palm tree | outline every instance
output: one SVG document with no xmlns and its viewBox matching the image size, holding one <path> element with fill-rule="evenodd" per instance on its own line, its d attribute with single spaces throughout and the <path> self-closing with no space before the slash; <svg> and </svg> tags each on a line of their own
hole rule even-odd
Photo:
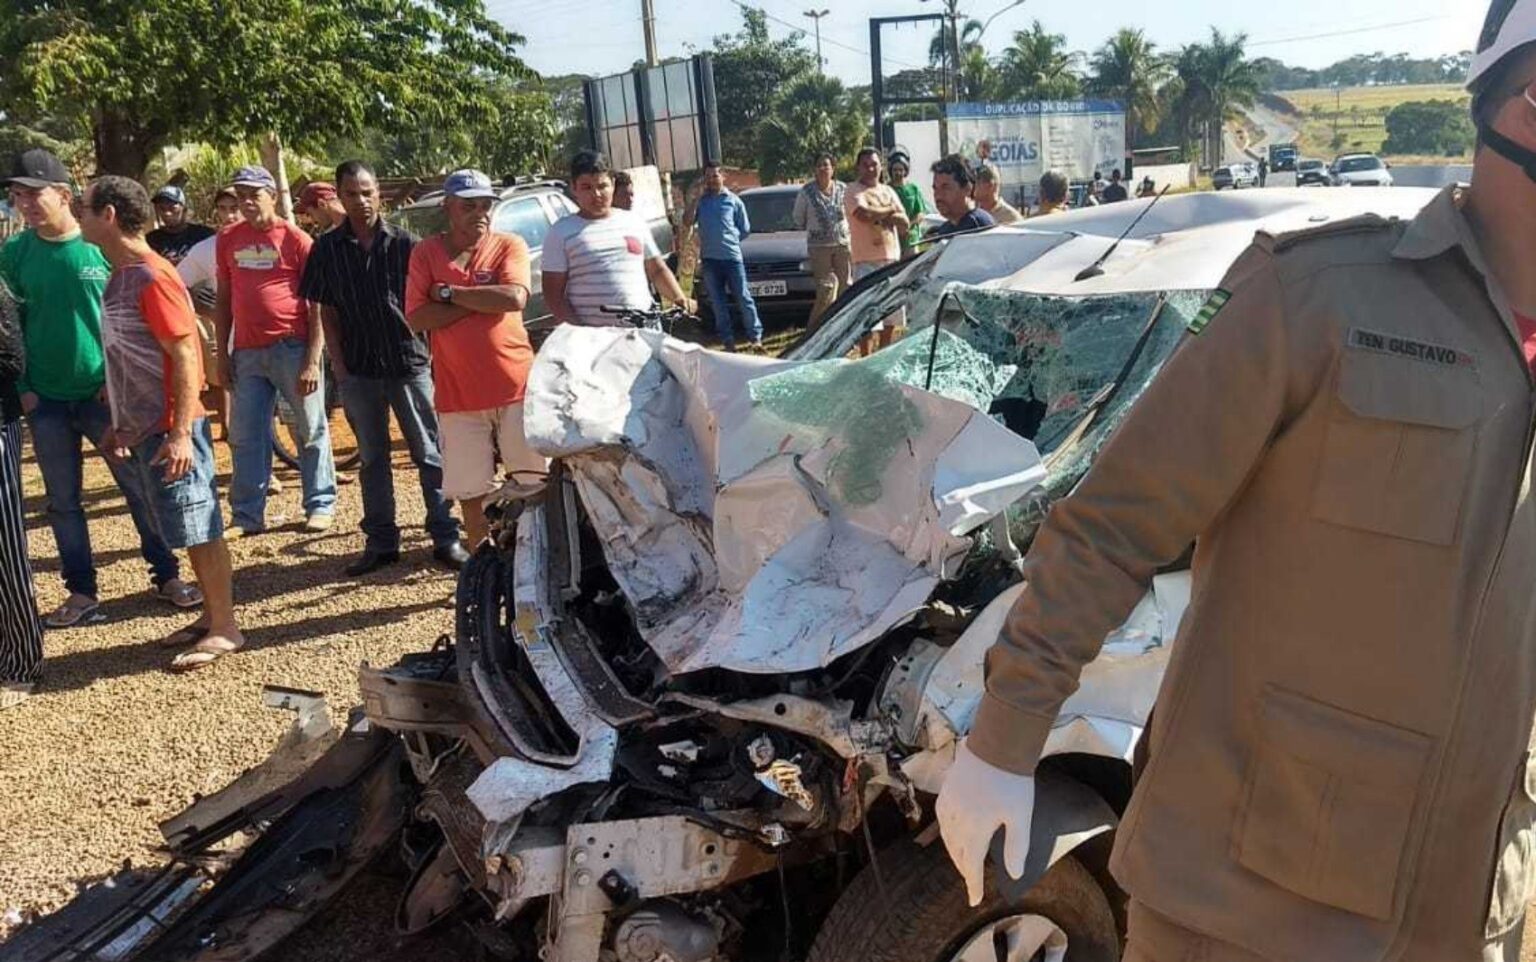
<svg viewBox="0 0 1536 962">
<path fill-rule="evenodd" d="M 1015 31 L 1011 45 L 1002 53 L 1000 73 L 1000 92 L 1006 99 L 1027 100 L 1062 100 L 1077 97 L 1081 92 L 1081 82 L 1075 70 L 1078 56 L 1066 50 L 1066 36 L 1047 32 L 1040 21 L 1036 20 L 1029 31 Z"/>
<path fill-rule="evenodd" d="M 960 27 L 957 46 L 948 19 L 930 41 L 929 58 L 931 64 L 937 66 L 944 62 L 946 45 L 951 50 L 960 100 L 981 100 L 987 98 L 993 79 L 993 68 L 980 41 L 985 28 L 981 20 L 969 19 Z"/>
<path fill-rule="evenodd" d="M 765 184 L 806 176 L 813 159 L 818 153 L 828 153 L 848 165 L 868 137 L 867 129 L 868 105 L 848 91 L 837 78 L 810 73 L 791 82 L 774 101 L 769 115 L 758 127 L 760 171 Z"/>
<path fill-rule="evenodd" d="M 1158 94 L 1174 73 L 1167 59 L 1156 53 L 1156 45 L 1148 40 L 1141 29 L 1122 28 L 1094 54 L 1087 86 L 1091 93 L 1120 101 L 1126 108 L 1129 146 L 1134 148 L 1138 134 L 1154 131 L 1163 118 L 1163 106 Z"/>
<path fill-rule="evenodd" d="M 1204 129 L 1207 152 L 1213 149 L 1219 154 L 1218 135 L 1227 121 L 1236 118 L 1241 107 L 1252 106 L 1260 91 L 1259 71 L 1245 55 L 1246 34 L 1238 34 L 1228 37 L 1213 26 L 1209 43 L 1189 45 L 1181 50 L 1174 64 L 1177 86 L 1170 84 L 1172 114 L 1177 120 L 1184 145 L 1189 146 Z M 1165 103 L 1171 102 L 1165 94 Z"/>
</svg>

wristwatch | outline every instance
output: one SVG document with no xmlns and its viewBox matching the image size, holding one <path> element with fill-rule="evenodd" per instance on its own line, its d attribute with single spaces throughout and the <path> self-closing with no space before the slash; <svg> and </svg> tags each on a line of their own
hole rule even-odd
<svg viewBox="0 0 1536 962">
<path fill-rule="evenodd" d="M 451 303 L 453 299 L 453 289 L 451 285 L 443 283 L 437 285 L 434 290 L 434 294 L 437 300 L 443 303 Z"/>
</svg>

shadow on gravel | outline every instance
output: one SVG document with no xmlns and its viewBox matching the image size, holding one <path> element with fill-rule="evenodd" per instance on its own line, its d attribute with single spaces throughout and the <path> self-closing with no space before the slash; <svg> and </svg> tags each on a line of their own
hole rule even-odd
<svg viewBox="0 0 1536 962">
<path fill-rule="evenodd" d="M 158 637 L 47 657 L 43 692 L 61 692 L 87 687 L 100 680 L 148 672 L 163 672 L 177 652 L 157 646 Z M 305 642 L 328 635 L 369 629 L 399 621 L 411 615 L 444 607 L 441 597 L 405 605 L 340 612 L 252 630 L 247 634 L 245 647 L 231 658 L 273 647 Z M 92 626 L 83 630 L 112 631 L 112 624 Z M 452 630 L 452 617 L 445 620 L 445 630 Z M 203 671 L 218 671 L 217 664 Z"/>
</svg>

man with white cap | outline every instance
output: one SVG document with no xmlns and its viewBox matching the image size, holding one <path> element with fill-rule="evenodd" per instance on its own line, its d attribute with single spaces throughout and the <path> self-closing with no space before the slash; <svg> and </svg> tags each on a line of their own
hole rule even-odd
<svg viewBox="0 0 1536 962">
<path fill-rule="evenodd" d="M 526 444 L 523 426 L 523 399 L 534 352 L 522 320 L 531 286 L 530 247 L 519 235 L 491 231 L 491 212 L 500 195 L 487 176 L 478 170 L 466 169 L 449 174 L 443 187 L 448 230 L 415 244 L 410 256 L 405 299 L 406 321 L 413 331 L 428 333 L 442 456 L 441 495 L 459 501 L 469 546 L 476 547 L 488 531 L 481 502 L 496 488 L 497 453 L 509 479 L 526 483 L 543 479 L 547 462 Z"/>
<path fill-rule="evenodd" d="M 1072 495 L 1054 506 L 1025 563 L 1027 584 L 987 659 L 986 694 L 936 804 L 942 836 L 975 901 L 1000 899 L 985 866 L 998 829 L 1003 870 L 1018 876 L 1030 851 L 1037 765 L 1061 707 L 1110 630 L 1124 622 L 1157 571 L 1194 545 L 1194 588 L 1150 729 L 1147 762 L 1118 831 L 1110 868 L 1130 897 L 1128 959 L 1138 962 L 1454 962 L 1519 958 L 1525 909 L 1536 893 L 1536 591 L 1536 505 L 1531 484 L 1536 332 L 1536 0 L 1501 0 L 1489 15 L 1470 77 L 1479 142 L 1471 187 L 1450 187 L 1409 223 L 1367 215 L 1277 237 L 1261 234 L 1190 324 L 1191 334 Z"/>
<path fill-rule="evenodd" d="M 222 231 L 217 238 L 217 299 L 215 313 L 218 346 L 233 343 L 233 350 L 219 358 L 225 383 L 233 389 L 232 431 L 234 466 L 230 497 L 233 520 L 227 538 L 265 531 L 265 508 L 271 469 L 273 420 L 279 393 L 296 414 L 306 531 L 323 532 L 331 527 L 336 487 L 322 376 L 323 330 L 317 307 L 301 297 L 299 286 L 313 242 L 306 233 L 276 213 L 276 181 L 264 167 L 246 167 L 238 170 L 232 182 L 244 220 Z"/>
</svg>

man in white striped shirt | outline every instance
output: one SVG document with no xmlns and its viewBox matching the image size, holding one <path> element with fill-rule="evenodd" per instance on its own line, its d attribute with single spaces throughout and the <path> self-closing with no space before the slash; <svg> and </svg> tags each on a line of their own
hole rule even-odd
<svg viewBox="0 0 1536 962">
<path fill-rule="evenodd" d="M 571 192 L 580 210 L 553 224 L 542 247 L 543 291 L 546 303 L 557 321 L 592 326 L 613 326 L 618 319 L 602 311 L 603 306 L 645 310 L 653 306 L 652 284 L 667 301 L 682 305 L 690 314 L 698 310 L 694 301 L 686 296 L 662 257 L 647 223 L 637 215 L 613 207 L 613 177 L 605 156 L 595 151 L 583 151 L 574 158 L 570 173 Z"/>
</svg>

